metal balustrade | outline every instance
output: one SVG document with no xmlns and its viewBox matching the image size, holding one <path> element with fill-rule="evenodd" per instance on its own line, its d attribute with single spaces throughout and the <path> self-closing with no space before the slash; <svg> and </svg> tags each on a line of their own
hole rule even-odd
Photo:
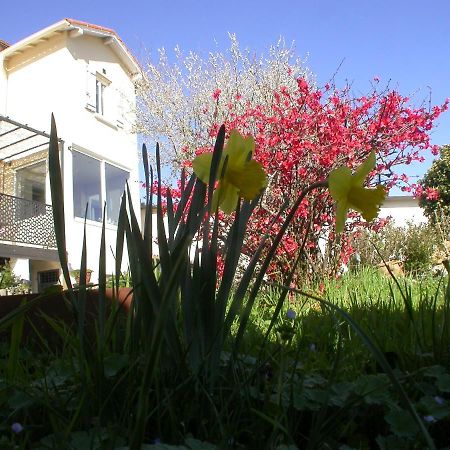
<svg viewBox="0 0 450 450">
<path fill-rule="evenodd" d="M 46 248 L 56 248 L 56 240 L 54 230 L 53 221 L 52 206 L 37 201 L 33 201 L 0 193 L 0 241 L 8 241 L 45 247 Z"/>
</svg>

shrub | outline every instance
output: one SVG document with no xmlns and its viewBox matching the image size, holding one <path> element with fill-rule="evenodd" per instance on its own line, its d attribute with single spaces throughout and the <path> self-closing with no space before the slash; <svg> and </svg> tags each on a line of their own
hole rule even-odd
<svg viewBox="0 0 450 450">
<path fill-rule="evenodd" d="M 419 224 L 408 223 L 405 227 L 397 227 L 390 223 L 377 232 L 369 230 L 364 231 L 354 239 L 353 244 L 357 256 L 353 260 L 353 267 L 358 264 L 367 267 L 374 267 L 385 261 L 402 261 L 404 264 L 404 269 L 405 273 L 415 276 L 421 275 L 430 270 L 433 262 L 433 255 L 436 250 L 442 243 L 439 234 L 433 225 Z"/>
<path fill-rule="evenodd" d="M 15 275 L 9 264 L 3 265 L 5 266 L 0 266 L 0 289 L 7 289 L 14 290 L 21 285 L 21 281 L 19 277 Z"/>
<path fill-rule="evenodd" d="M 436 220 L 436 212 L 450 217 L 450 186 L 449 182 L 450 176 L 450 146 L 445 146 L 440 149 L 440 154 L 439 158 L 435 160 L 430 168 L 420 183 L 418 194 L 420 198 L 420 206 L 424 208 L 425 215 L 433 222 Z"/>
</svg>

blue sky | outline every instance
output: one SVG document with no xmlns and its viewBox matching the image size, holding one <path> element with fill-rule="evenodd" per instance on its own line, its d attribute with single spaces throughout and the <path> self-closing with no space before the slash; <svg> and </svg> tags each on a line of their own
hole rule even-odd
<svg viewBox="0 0 450 450">
<path fill-rule="evenodd" d="M 320 84 L 324 83 L 335 73 L 342 61 L 336 80 L 339 87 L 347 81 L 352 83 L 354 94 L 366 93 L 374 76 L 380 77 L 382 83 L 389 82 L 404 95 L 408 95 L 416 105 L 429 100 L 430 91 L 432 104 L 442 103 L 450 94 L 450 38 L 448 32 L 450 21 L 450 0 L 389 0 L 369 1 L 363 0 L 257 1 L 229 0 L 225 2 L 176 0 L 164 1 L 146 1 L 128 0 L 124 2 L 98 0 L 56 1 L 43 0 L 39 1 L 21 0 L 2 4 L 0 18 L 0 38 L 12 43 L 65 17 L 82 20 L 115 29 L 138 59 L 145 54 L 145 48 L 153 52 L 162 46 L 171 51 L 178 43 L 182 49 L 206 53 L 212 49 L 225 49 L 228 44 L 227 31 L 236 33 L 241 44 L 259 53 L 263 52 L 282 35 L 288 43 L 295 41 L 296 51 L 300 57 L 308 56 L 308 65 L 315 74 Z M 450 111 L 441 116 L 438 126 L 433 132 L 433 143 L 440 145 L 450 143 Z M 432 162 L 430 156 L 425 163 L 407 170 L 410 175 L 422 175 Z"/>
</svg>

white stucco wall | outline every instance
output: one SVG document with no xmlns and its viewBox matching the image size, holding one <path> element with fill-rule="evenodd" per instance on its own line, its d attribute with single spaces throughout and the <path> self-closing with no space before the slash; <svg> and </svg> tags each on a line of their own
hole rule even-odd
<svg viewBox="0 0 450 450">
<path fill-rule="evenodd" d="M 6 115 L 6 99 L 7 85 L 7 81 L 6 72 L 3 65 L 3 59 L 2 52 L 0 52 L 0 115 Z"/>
<path fill-rule="evenodd" d="M 424 214 L 418 203 L 418 200 L 410 196 L 389 196 L 380 209 L 379 218 L 386 218 L 391 217 L 394 224 L 399 227 L 406 226 L 408 222 L 415 224 L 427 223 L 427 219 Z"/>
</svg>

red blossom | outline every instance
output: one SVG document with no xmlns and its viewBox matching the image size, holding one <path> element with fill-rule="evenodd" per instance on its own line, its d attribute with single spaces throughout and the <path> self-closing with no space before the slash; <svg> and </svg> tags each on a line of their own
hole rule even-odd
<svg viewBox="0 0 450 450">
<path fill-rule="evenodd" d="M 448 108 L 448 102 L 430 109 L 410 106 L 408 99 L 394 90 L 379 93 L 375 90 L 364 96 L 352 97 L 348 85 L 340 90 L 331 84 L 319 89 L 299 77 L 295 91 L 284 87 L 273 93 L 273 101 L 271 107 L 227 104 L 228 116 L 225 126 L 228 131 L 235 128 L 244 134 L 252 134 L 255 138 L 255 158 L 263 164 L 269 176 L 270 182 L 263 200 L 250 219 L 244 251 L 251 255 L 259 244 L 261 235 L 269 232 L 273 236 L 279 231 L 285 215 L 280 217 L 277 223 L 272 224 L 274 215 L 287 199 L 292 204 L 303 189 L 314 182 L 325 179 L 334 167 L 344 165 L 355 169 L 373 148 L 376 152 L 378 163 L 369 180 L 370 185 L 382 182 L 388 190 L 395 186 L 419 196 L 424 195 L 415 184 L 410 184 L 407 175 L 395 172 L 396 166 L 422 161 L 426 150 L 436 152 L 438 148 L 430 143 L 430 131 L 439 115 Z M 319 257 L 318 239 L 325 236 L 328 241 L 333 241 L 334 206 L 327 192 L 318 190 L 310 195 L 301 205 L 277 252 L 277 258 L 270 270 L 273 275 L 286 274 L 295 254 L 302 249 L 312 261 Z M 353 251 L 348 238 L 341 236 L 341 243 L 337 261 L 344 263 L 348 261 Z M 364 224 L 358 214 L 353 214 L 352 222 L 347 226 L 350 231 Z M 216 134 L 220 124 L 214 123 L 209 131 L 212 137 Z M 382 227 L 387 221 L 379 220 L 372 225 L 376 229 Z M 436 199 L 437 192 L 426 191 L 429 199 Z M 217 88 L 212 97 L 217 100 L 222 92 Z M 222 217 L 224 224 L 231 223 L 232 218 Z M 197 149 L 197 155 L 211 149 Z M 308 233 L 308 241 L 303 243 L 305 234 Z M 373 79 L 378 83 L 378 76 Z"/>
<path fill-rule="evenodd" d="M 427 187 L 425 191 L 425 195 L 427 200 L 436 201 L 439 199 L 439 192 L 438 190 L 433 188 Z"/>
</svg>

